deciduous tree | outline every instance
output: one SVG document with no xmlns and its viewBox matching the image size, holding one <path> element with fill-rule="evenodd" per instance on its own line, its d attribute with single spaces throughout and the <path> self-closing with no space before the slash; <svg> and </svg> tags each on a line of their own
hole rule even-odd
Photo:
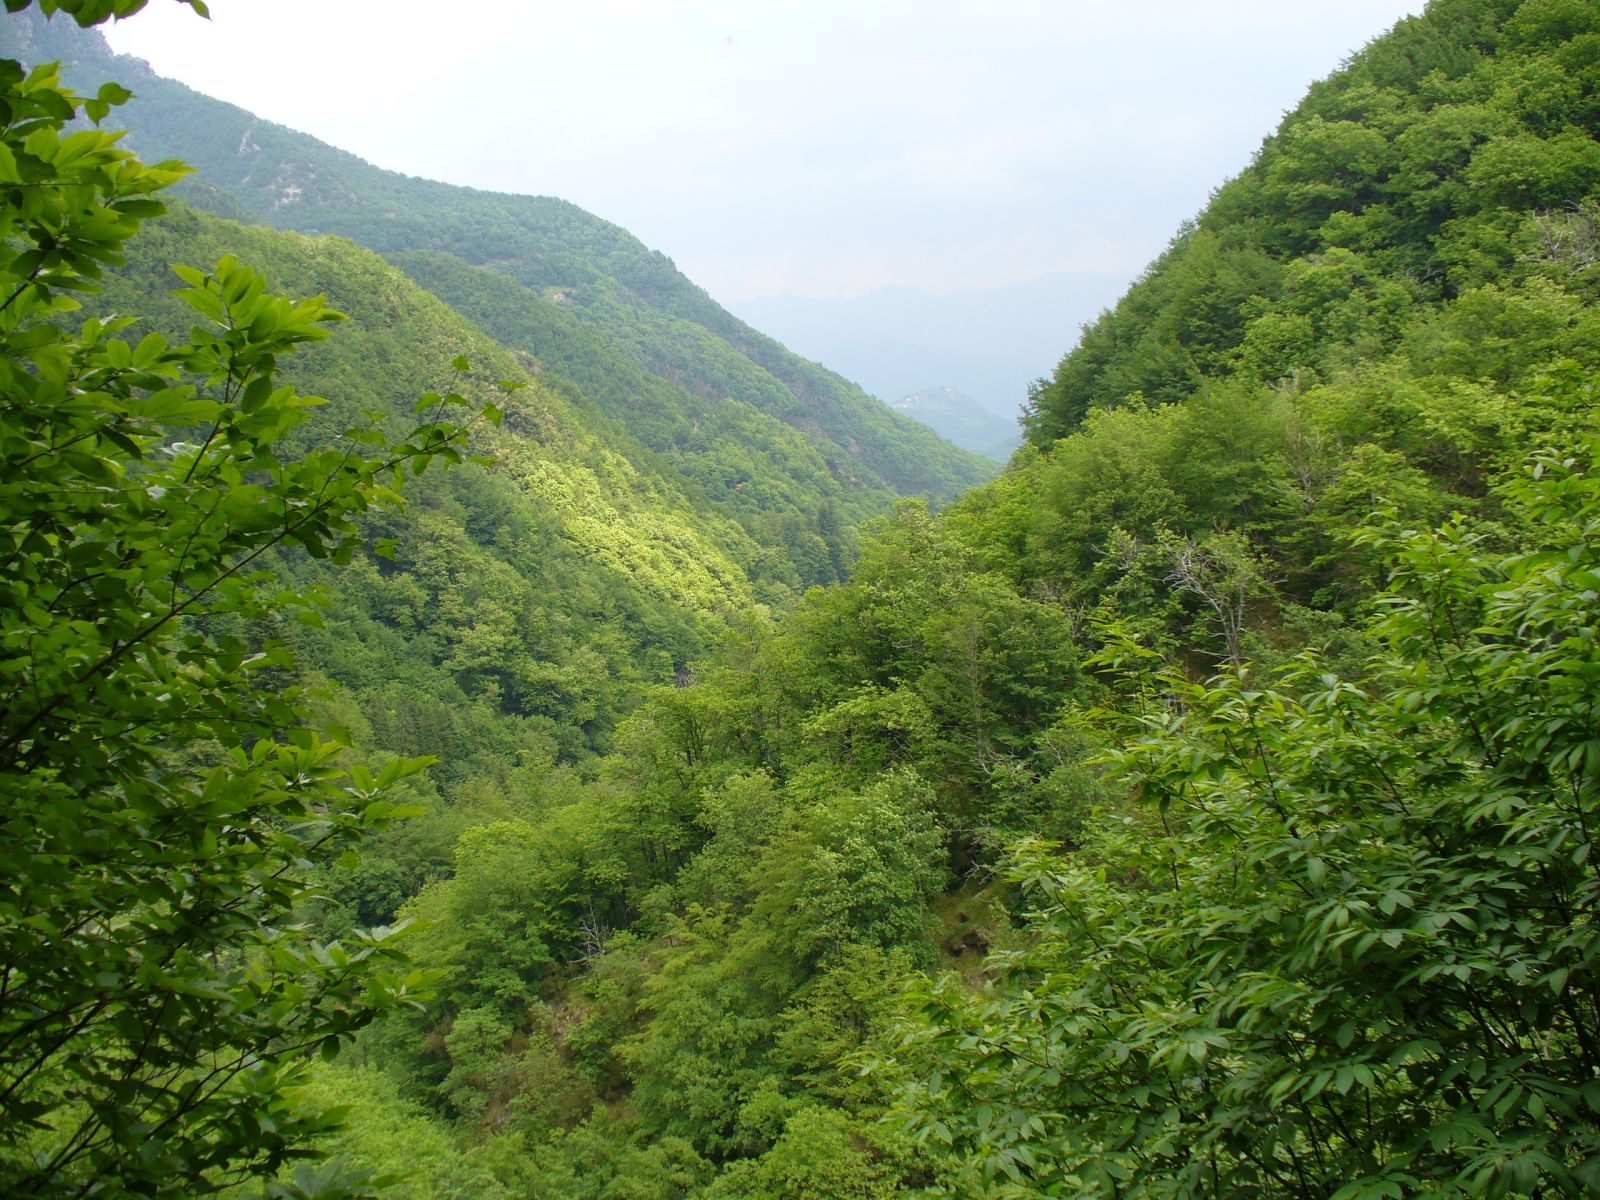
<svg viewBox="0 0 1600 1200">
<path fill-rule="evenodd" d="M 412 1000 L 426 980 L 406 967 L 383 930 L 318 944 L 295 922 L 312 860 L 352 852 L 366 830 L 398 814 L 384 790 L 428 761 L 396 759 L 377 773 L 341 762 L 341 747 L 310 731 L 290 658 L 272 630 L 297 619 L 315 621 L 314 597 L 286 592 L 266 568 L 273 554 L 292 551 L 344 560 L 363 545 L 362 514 L 397 503 L 401 476 L 461 456 L 462 433 L 442 416 L 459 396 L 425 397 L 418 427 L 393 440 L 372 423 L 301 454 L 284 440 L 321 401 L 275 382 L 277 356 L 324 336 L 337 315 L 320 300 L 275 298 L 258 274 L 226 257 L 211 271 L 177 268 L 196 322 L 187 342 L 127 337 L 132 317 L 72 323 L 73 293 L 90 290 L 143 220 L 163 211 L 153 195 L 184 173 L 180 164 L 143 165 L 97 125 L 128 92 L 112 84 L 86 100 L 63 88 L 53 63 L 32 70 L 0 60 L 0 689 L 0 1123 L 0 1191 L 11 1196 L 114 1197 L 202 1193 L 308 1153 L 303 1140 L 326 1120 L 294 1108 L 285 1092 L 312 1051 L 328 1051 L 383 1008 Z M 86 24 L 137 11 L 141 2 L 41 2 Z M 290 1186 L 339 1194 L 337 1175 L 313 1172 Z"/>
</svg>

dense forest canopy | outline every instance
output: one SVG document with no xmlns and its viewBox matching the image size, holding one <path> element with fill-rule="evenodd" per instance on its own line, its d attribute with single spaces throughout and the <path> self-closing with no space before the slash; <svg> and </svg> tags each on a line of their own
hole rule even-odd
<svg viewBox="0 0 1600 1200">
<path fill-rule="evenodd" d="M 1316 86 L 1237 176 L 1033 393 L 1029 442 L 1003 471 L 938 513 L 914 497 L 886 510 L 877 467 L 847 471 L 828 447 L 838 392 L 707 309 L 664 263 L 567 212 L 590 232 L 539 276 L 534 252 L 498 270 L 467 253 L 462 231 L 485 213 L 436 188 L 390 257 L 149 198 L 179 170 L 124 157 L 106 134 L 63 129 L 73 105 L 105 121 L 122 91 L 70 101 L 50 70 L 6 73 L 7 985 L 0 992 L 7 1104 L 0 1155 L 12 1191 L 39 1195 L 157 1195 L 250 1185 L 275 1196 L 682 1198 L 1582 1196 L 1600 1191 L 1600 13 L 1588 0 L 1436 0 Z M 187 195 L 260 217 L 250 179 L 211 175 L 202 145 Z M 322 208 L 356 243 L 376 183 L 346 162 L 354 200 Z M 311 471 L 329 472 L 323 528 L 284 515 Z M 399 507 L 384 470 L 402 458 L 476 458 L 407 479 Z M 558 203 L 493 200 L 532 239 L 528 213 L 558 219 Z M 209 589 L 204 572 L 256 571 L 243 591 Z M 147 113 L 188 101 L 150 77 Z M 36 48 L 39 26 L 5 18 L 16 42 Z M 164 264 L 195 257 L 175 296 Z"/>
</svg>

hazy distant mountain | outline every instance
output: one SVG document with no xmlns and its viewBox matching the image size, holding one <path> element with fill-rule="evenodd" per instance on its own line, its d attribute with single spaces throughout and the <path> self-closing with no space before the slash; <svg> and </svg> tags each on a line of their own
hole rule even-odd
<svg viewBox="0 0 1600 1200">
<path fill-rule="evenodd" d="M 939 386 L 912 393 L 893 403 L 891 407 L 927 425 L 947 440 L 962 448 L 1004 462 L 1021 442 L 1021 431 L 1014 417 L 999 415 L 981 405 L 970 396 L 950 386 Z"/>
<path fill-rule="evenodd" d="M 991 290 L 940 295 L 909 288 L 887 287 L 853 299 L 812 299 L 784 296 L 733 301 L 727 306 L 742 319 L 764 330 L 799 354 L 822 362 L 884 400 L 910 395 L 936 379 L 966 395 L 990 412 L 1010 418 L 1021 408 L 1029 383 L 1052 372 L 1063 353 L 1075 343 L 1079 328 L 1117 300 L 1131 280 L 1131 275 L 1066 271 Z"/>
</svg>

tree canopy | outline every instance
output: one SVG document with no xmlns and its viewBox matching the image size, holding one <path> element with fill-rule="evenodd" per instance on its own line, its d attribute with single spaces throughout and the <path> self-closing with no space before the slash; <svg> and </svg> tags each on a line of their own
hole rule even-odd
<svg viewBox="0 0 1600 1200">
<path fill-rule="evenodd" d="M 448 412 L 460 396 L 427 395 L 410 435 L 392 440 L 371 423 L 351 427 L 335 445 L 294 452 L 288 436 L 321 401 L 275 381 L 277 357 L 324 336 L 338 316 L 318 296 L 290 302 L 269 293 L 261 276 L 225 256 L 211 271 L 177 268 L 195 323 L 187 341 L 121 337 L 133 318 L 71 320 L 80 293 L 92 292 L 141 222 L 163 211 L 154 194 L 184 173 L 178 164 L 143 165 L 97 125 L 128 93 L 113 84 L 84 99 L 63 88 L 54 67 L 0 64 L 0 554 L 0 779 L 7 798 L 0 841 L 0 1184 L 10 1196 L 187 1195 L 274 1170 L 327 1121 L 296 1106 L 287 1090 L 312 1050 L 330 1051 L 382 1009 L 419 1000 L 426 978 L 405 966 L 385 929 L 324 943 L 298 921 L 310 857 L 348 855 L 366 831 L 398 813 L 383 793 L 429 760 L 394 758 L 376 772 L 341 761 L 343 747 L 310 731 L 305 698 L 280 680 L 292 664 L 275 625 L 316 618 L 314 598 L 291 591 L 264 565 L 283 547 L 342 562 L 365 544 L 364 514 L 396 505 L 400 480 L 436 461 L 459 461 L 464 443 Z M 86 24 L 139 4 L 60 6 Z"/>
<path fill-rule="evenodd" d="M 667 265 L 561 203 L 459 197 L 439 184 L 396 227 L 404 272 L 358 246 L 153 205 L 176 168 L 139 166 L 93 125 L 123 94 L 67 99 L 49 70 L 10 77 L 18 119 L 0 167 L 8 217 L 1 500 L 14 513 L 0 633 L 19 805 L 5 816 L 5 864 L 40 882 L 0 893 L 0 921 L 21 968 L 0 991 L 0 1037 L 44 1036 L 31 1058 L 6 1053 L 5 1179 L 147 1193 L 256 1173 L 281 1196 L 356 1187 L 337 1165 L 288 1167 L 293 1155 L 334 1152 L 387 1196 L 764 1200 L 772 1196 L 1575 1197 L 1597 1191 L 1595 720 L 1597 262 L 1600 24 L 1578 0 L 1438 0 L 1324 80 L 1036 394 L 1031 441 L 996 479 L 940 511 L 887 493 L 743 395 L 799 405 L 807 382 L 706 308 Z M 522 383 L 470 437 L 475 463 L 411 478 L 414 465 L 466 449 L 430 405 L 489 399 L 500 378 Z M 401 183 L 329 170 L 326 195 L 354 234 Z M 496 230 L 523 239 L 507 272 L 473 258 Z M 192 252 L 215 264 L 167 294 L 166 260 Z M 416 977 L 392 965 L 393 938 L 358 930 L 403 923 Z M 224 208 L 230 159 L 189 192 Z M 309 300 L 275 300 L 243 257 Z M 347 1041 L 331 1065 L 304 1054 Z"/>
</svg>

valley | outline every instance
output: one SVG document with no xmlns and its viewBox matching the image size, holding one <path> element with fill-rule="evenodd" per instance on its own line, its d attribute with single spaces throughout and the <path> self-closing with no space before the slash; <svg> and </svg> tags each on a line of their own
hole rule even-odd
<svg viewBox="0 0 1600 1200">
<path fill-rule="evenodd" d="M 938 361 L 934 296 L 911 316 L 830 318 L 838 359 L 808 360 L 806 304 L 721 304 L 630 233 L 563 200 L 474 190 L 392 173 L 114 56 L 95 28 L 139 0 L 20 4 L 3 22 L 0 261 L 0 691 L 0 867 L 0 1191 L 19 1196 L 621 1200 L 896 1200 L 915 1197 L 1581 1197 L 1600 1189 L 1600 939 L 1592 836 L 1600 809 L 1596 403 L 1600 334 L 1600 14 L 1587 0 L 1432 0 L 1318 82 L 1137 279 L 1068 279 L 989 301 L 1020 344 L 1065 329 L 1023 390 L 1017 443 L 995 398 L 1032 350 L 1005 349 L 982 381 Z"/>
</svg>

